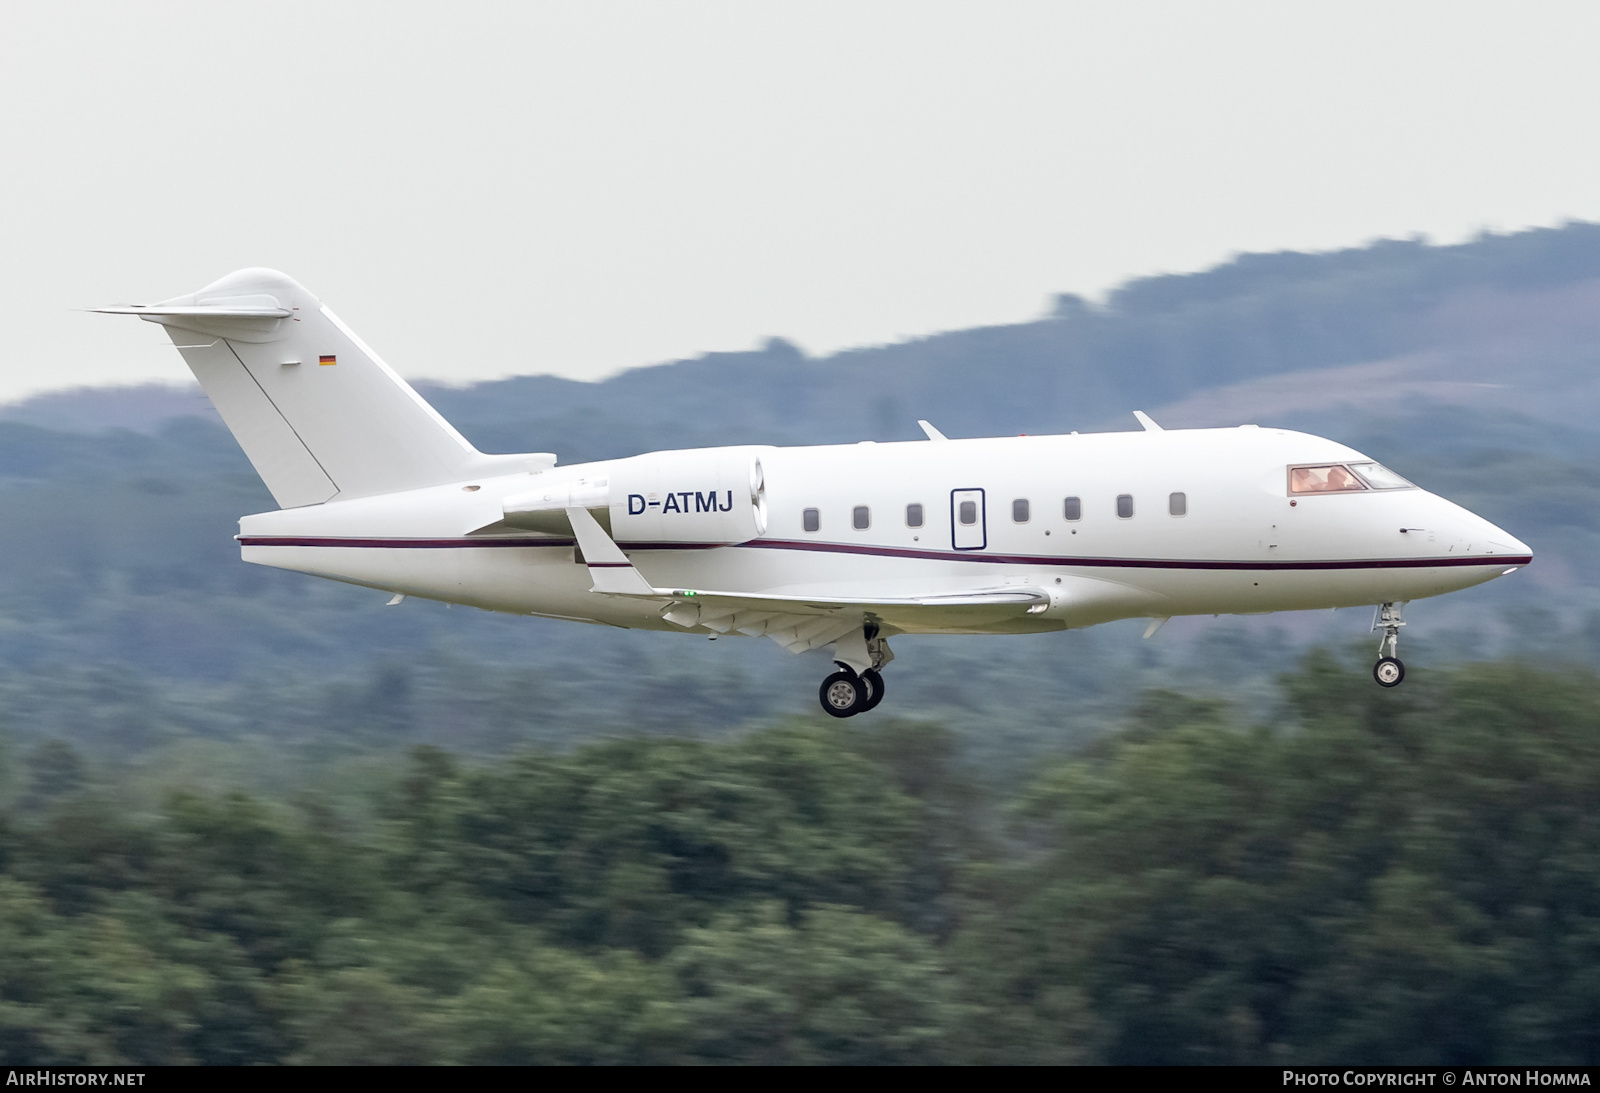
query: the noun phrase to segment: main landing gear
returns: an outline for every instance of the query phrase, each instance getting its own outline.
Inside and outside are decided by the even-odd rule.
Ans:
[[[1405,677],[1405,667],[1398,657],[1398,630],[1405,625],[1402,615],[1404,603],[1383,603],[1376,612],[1372,629],[1376,631],[1382,630],[1383,634],[1379,647],[1379,657],[1372,672],[1377,683],[1386,688],[1397,687]]]
[[[862,629],[834,643],[837,670],[824,679],[819,689],[819,698],[823,710],[831,716],[845,718],[871,710],[881,702],[884,694],[884,682],[880,670],[893,656],[875,621],[869,617]]]
[[[870,668],[858,674],[843,662],[836,662],[841,669],[825,678],[818,690],[822,708],[832,716],[844,718],[873,709],[881,702],[884,692],[884,684],[880,672]]]

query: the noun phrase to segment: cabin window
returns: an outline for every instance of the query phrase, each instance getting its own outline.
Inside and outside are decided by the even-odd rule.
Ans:
[[[1380,464],[1369,462],[1351,464],[1350,469],[1370,487],[1376,489],[1415,488],[1414,485]]]
[[[854,506],[852,513],[852,525],[855,530],[866,530],[870,525],[870,515],[868,506]]]
[[[820,516],[819,509],[815,508],[807,508],[803,510],[803,529],[807,532],[815,532],[819,530],[820,526]]]
[[[1176,517],[1186,516],[1187,508],[1186,494],[1182,492],[1174,492],[1169,495],[1169,515]]]
[[[1082,511],[1081,500],[1078,496],[1064,498],[1064,518],[1068,521],[1076,521],[1080,520]]]
[[[919,503],[911,503],[906,506],[906,525],[911,528],[921,528],[924,522],[923,505]]]
[[[1134,513],[1133,499],[1132,495],[1124,494],[1118,496],[1116,500],[1116,510],[1118,518],[1127,519],[1132,517]]]
[[[959,502],[958,513],[958,518],[961,525],[970,526],[977,524],[977,506],[975,501],[968,500]]]
[[[1289,469],[1289,493],[1302,494],[1326,492],[1352,492],[1367,489],[1366,485],[1347,468],[1340,464],[1293,467]]]
[[[1030,503],[1028,499],[1015,499],[1012,503],[1012,520],[1017,523],[1028,523],[1030,518]]]

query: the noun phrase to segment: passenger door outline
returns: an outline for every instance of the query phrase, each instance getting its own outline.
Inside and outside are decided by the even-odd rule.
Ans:
[[[981,487],[951,490],[950,514],[952,531],[952,549],[959,551],[983,550],[987,547],[985,491]],[[960,504],[964,501],[976,502],[976,524],[965,525],[960,522]]]

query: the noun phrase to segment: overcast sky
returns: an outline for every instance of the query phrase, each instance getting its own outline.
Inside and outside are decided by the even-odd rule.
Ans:
[[[581,378],[784,336],[812,353],[1042,314],[1054,292],[1095,295],[1134,275],[1205,268],[1241,251],[1342,248],[1387,235],[1456,240],[1477,232],[1600,218],[1600,5],[1519,3],[875,3],[338,3],[4,3],[0,15],[0,283],[12,320],[0,349],[0,401],[50,387],[188,377],[158,327],[71,309],[185,294],[242,265],[273,265],[303,282],[405,375],[463,380],[542,371]]]

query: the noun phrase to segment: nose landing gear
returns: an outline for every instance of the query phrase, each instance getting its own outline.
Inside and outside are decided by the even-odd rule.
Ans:
[[[1383,603],[1375,614],[1372,630],[1384,632],[1379,647],[1379,657],[1373,669],[1374,678],[1378,684],[1386,688],[1392,688],[1399,685],[1405,677],[1405,667],[1398,657],[1398,632],[1405,624],[1403,620],[1403,604],[1391,603]]]

